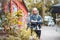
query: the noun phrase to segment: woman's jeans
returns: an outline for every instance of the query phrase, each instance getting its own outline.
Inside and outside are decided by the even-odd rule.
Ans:
[[[41,30],[34,30],[36,33],[38,37],[39,39],[41,35]]]
[[[40,38],[41,34],[41,30],[38,30],[37,29],[37,25],[39,29],[41,29],[41,27],[40,23],[31,23],[31,29],[35,28],[35,30],[34,30],[39,38]]]

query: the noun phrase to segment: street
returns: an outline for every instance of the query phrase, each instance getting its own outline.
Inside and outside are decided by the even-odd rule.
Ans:
[[[55,27],[43,27],[42,25],[42,31],[41,36],[41,40],[60,40],[60,29],[59,28],[54,26]]]

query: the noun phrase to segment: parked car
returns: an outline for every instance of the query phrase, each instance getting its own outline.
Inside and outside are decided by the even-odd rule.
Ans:
[[[53,26],[55,24],[53,20],[53,17],[49,16],[45,16],[44,18],[45,24],[49,26]]]

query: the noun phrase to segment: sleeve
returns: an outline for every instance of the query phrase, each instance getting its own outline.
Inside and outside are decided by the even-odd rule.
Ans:
[[[41,20],[42,22],[42,18],[39,14],[38,19],[39,22]]]
[[[30,19],[30,21],[33,20],[33,16],[31,14]]]
[[[39,14],[38,20],[38,24],[42,24],[43,22],[43,20],[41,16]]]
[[[31,25],[36,25],[38,23],[35,22],[31,22],[31,20],[34,20],[33,16],[30,16],[30,19]]]

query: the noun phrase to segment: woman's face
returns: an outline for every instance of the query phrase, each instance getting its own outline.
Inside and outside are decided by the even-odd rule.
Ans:
[[[37,10],[33,10],[33,14],[37,15],[36,14],[39,12]]]

